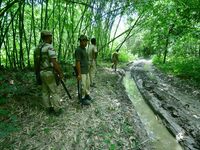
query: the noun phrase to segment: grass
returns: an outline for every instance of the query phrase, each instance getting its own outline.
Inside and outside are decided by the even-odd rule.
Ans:
[[[169,58],[167,62],[164,65],[162,62],[158,57],[154,57],[153,62],[156,66],[164,72],[168,74],[171,74],[180,78],[185,79],[189,79],[194,81],[194,83],[199,84],[200,78],[200,60],[199,58],[195,58],[189,57],[188,58],[184,57],[173,57]]]
[[[6,109],[0,108],[0,121],[1,119],[0,124],[0,138],[3,138],[7,136],[11,133],[19,130],[19,125],[18,120],[16,116],[10,113],[11,112]]]
[[[0,75],[0,93],[0,138],[3,138],[7,136],[11,133],[17,131],[18,129],[17,117],[13,114],[11,114],[11,113],[8,107],[7,106],[7,102],[8,104],[9,97],[11,97],[16,90],[16,87],[14,86],[9,86],[9,82],[7,81],[7,77],[4,75]]]
[[[119,85],[120,84],[114,84],[118,75],[102,70],[97,74],[98,79],[97,82],[98,88],[93,91],[96,98],[91,107],[78,108],[76,104],[78,99],[75,99],[76,82],[75,78],[66,79],[66,86],[69,87],[70,93],[75,98],[71,100],[67,99],[67,101],[63,103],[65,109],[63,114],[60,117],[48,116],[45,111],[31,104],[32,102],[37,100],[36,92],[34,84],[34,77],[28,75],[20,82],[28,84],[17,84],[17,81],[14,77],[14,85],[10,86],[10,88],[15,88],[15,84],[19,86],[20,91],[17,90],[14,95],[7,96],[6,98],[2,98],[2,102],[5,106],[0,114],[4,115],[3,122],[1,122],[0,128],[1,134],[3,130],[4,139],[8,139],[3,145],[7,142],[9,144],[21,149],[32,149],[44,147],[47,149],[51,147],[57,148],[58,147],[64,147],[69,148],[74,147],[75,150],[78,146],[83,149],[86,147],[92,147],[98,149],[107,149],[111,150],[133,147],[138,137],[136,137],[135,127],[133,118],[134,110],[133,106],[126,105],[124,97],[118,97],[117,93],[108,91],[110,90],[123,92]],[[120,107],[116,105],[118,101],[122,103]],[[8,109],[7,104],[8,99],[9,101],[10,110]],[[16,76],[21,81],[20,73]],[[24,92],[23,88],[30,90]],[[134,140],[129,141],[132,136]],[[104,63],[104,65],[109,65],[109,63]],[[8,87],[7,82],[4,87]],[[115,99],[119,99],[116,103]],[[126,116],[128,112],[130,116]],[[11,133],[16,131],[16,133],[12,134]],[[57,141],[58,142],[51,142],[49,141]],[[19,129],[19,122],[21,127]],[[10,147],[7,149],[14,149]],[[11,92],[13,89],[10,89]]]

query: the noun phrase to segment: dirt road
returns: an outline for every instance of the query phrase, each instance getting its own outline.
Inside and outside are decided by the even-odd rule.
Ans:
[[[160,117],[166,126],[169,130],[177,139],[184,147],[186,149],[192,150],[196,150],[200,149],[200,92],[199,88],[194,86],[192,83],[192,81],[182,80],[169,75],[164,74],[157,69],[153,66],[150,60],[145,60],[141,60],[135,61],[135,63],[130,65],[131,69],[132,76],[136,82],[139,89],[146,101],[152,108]]]

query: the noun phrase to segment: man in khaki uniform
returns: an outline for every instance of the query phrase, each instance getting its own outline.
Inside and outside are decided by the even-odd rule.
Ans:
[[[57,89],[58,89],[55,78],[55,74],[57,74],[62,80],[63,76],[63,73],[62,73],[60,65],[57,63],[56,59],[56,55],[55,50],[52,45],[52,33],[48,31],[42,31],[41,33],[41,37],[43,44],[41,51],[41,69],[40,73],[42,82],[42,95],[44,107],[46,108],[49,113],[52,113],[56,115],[59,115],[62,111],[60,102],[61,98],[58,94]]]
[[[119,59],[118,57],[119,53],[118,54],[119,49],[117,49],[116,52],[115,51],[112,55],[112,69],[113,67],[116,72],[117,66]]]
[[[89,70],[90,84],[91,86],[95,86],[94,80],[96,69],[96,52],[97,54],[96,40],[97,39],[93,38],[91,39],[91,43],[88,47],[87,52],[88,50],[89,64]]]

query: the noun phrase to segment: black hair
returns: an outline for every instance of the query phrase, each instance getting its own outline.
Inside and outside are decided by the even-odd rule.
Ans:
[[[96,44],[96,39],[94,38],[92,38],[91,41],[92,44]]]

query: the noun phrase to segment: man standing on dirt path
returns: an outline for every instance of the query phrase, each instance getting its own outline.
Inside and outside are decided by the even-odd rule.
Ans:
[[[88,47],[87,52],[88,50],[89,64],[89,72],[90,82],[90,86],[93,87],[95,86],[94,79],[96,71],[96,57],[97,53],[96,40],[97,39],[93,38],[91,39],[91,43]]]
[[[118,57],[119,53],[118,54],[119,50],[118,48],[112,55],[112,59],[111,57],[112,61],[112,69],[113,67],[116,72],[118,61],[119,61]]]
[[[86,48],[88,40],[87,36],[83,35],[80,35],[79,39],[80,45],[75,51],[76,66],[77,74],[77,80],[81,80],[82,94],[82,96],[80,102],[83,105],[90,105],[90,100],[92,100],[90,96],[89,97],[90,91],[90,83],[89,72],[89,68],[88,53],[86,52]]]
[[[63,79],[63,74],[60,66],[56,60],[56,55],[55,50],[52,45],[52,33],[48,31],[42,31],[41,33],[41,37],[43,44],[42,48],[41,49],[41,63],[40,61],[41,68],[40,66],[41,70],[40,72],[42,83],[42,92],[43,104],[46,109],[47,109],[48,113],[53,114],[57,116],[60,115],[62,111],[60,102],[61,98],[58,94],[58,90],[57,92],[58,87],[56,83],[55,76],[55,74],[59,76],[59,78]]]

